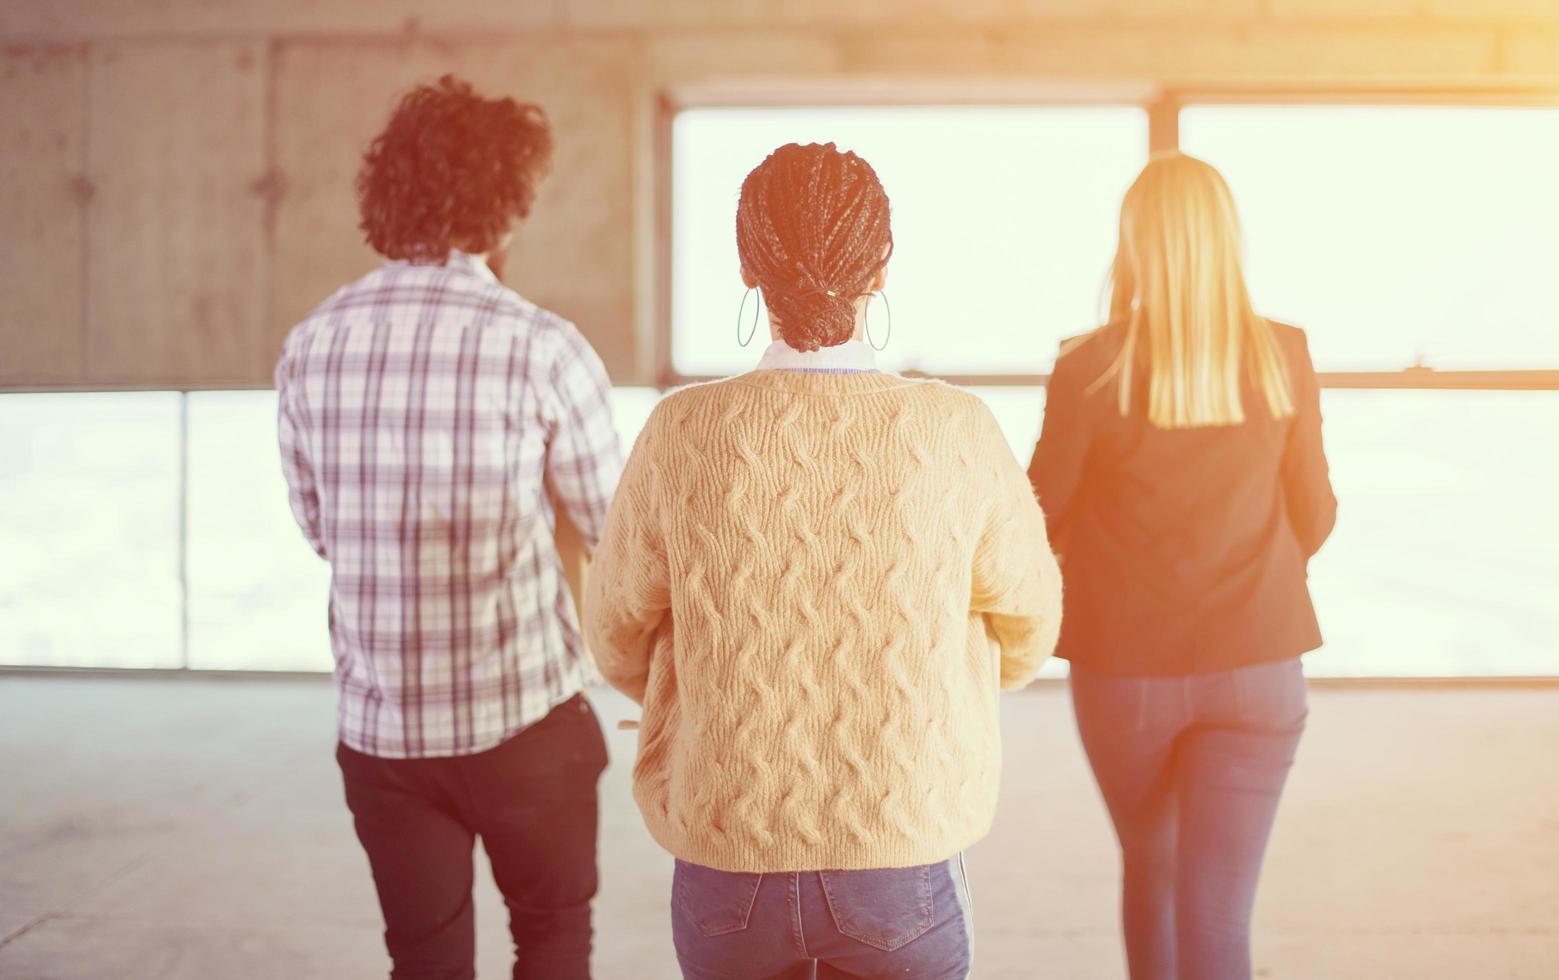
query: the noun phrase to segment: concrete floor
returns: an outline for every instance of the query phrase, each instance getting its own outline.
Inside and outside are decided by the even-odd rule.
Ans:
[[[0,976],[9,980],[312,980],[383,977],[387,971],[367,866],[350,829],[332,757],[332,694],[325,680],[0,675]],[[1275,835],[1258,912],[1256,951],[1259,977],[1312,980],[1559,978],[1559,687],[1495,688],[1471,686],[1403,688],[1325,686],[1314,690],[1311,724]],[[1043,685],[1005,701],[1007,772],[1001,811],[992,836],[970,853],[976,907],[978,980],[1123,977],[1114,913],[1116,859],[1108,826],[1076,741],[1063,688]],[[645,835],[627,792],[632,733],[611,732],[615,764],[606,776],[596,975],[602,980],[675,978],[665,913],[670,860]],[[482,976],[506,976],[506,936],[499,897],[484,878],[478,900]],[[609,726],[633,711],[612,694],[596,699]]]

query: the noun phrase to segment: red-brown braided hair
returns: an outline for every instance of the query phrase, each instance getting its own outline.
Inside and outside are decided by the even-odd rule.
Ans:
[[[736,222],[738,252],[743,270],[757,282],[778,323],[783,341],[796,350],[811,351],[844,343],[855,334],[855,300],[869,292],[872,281],[886,263],[892,249],[889,200],[872,166],[853,152],[840,152],[833,143],[800,145],[793,143],[779,147],[746,177],[742,185]]]

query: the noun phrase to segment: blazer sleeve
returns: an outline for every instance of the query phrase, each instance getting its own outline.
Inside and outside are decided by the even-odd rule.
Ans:
[[[988,634],[1000,648],[1000,682],[1005,691],[1025,686],[1055,647],[1061,623],[1061,576],[1047,537],[1045,521],[1029,484],[993,418],[985,410],[981,418],[983,430],[976,440],[991,476],[989,509],[974,554],[971,611],[983,615]]]
[[[606,514],[598,546],[585,583],[584,619],[586,639],[602,675],[611,685],[642,704],[657,634],[668,623],[671,609],[669,563],[658,503],[664,490],[664,472],[661,461],[663,404],[653,413],[632,450]]]
[[[1042,429],[1028,468],[1028,478],[1042,510],[1052,539],[1060,542],[1085,470],[1090,434],[1084,411],[1084,389],[1086,384],[1077,356],[1064,353],[1058,357],[1047,387]]]
[[[1291,361],[1291,375],[1295,412],[1282,457],[1281,474],[1288,519],[1306,558],[1313,556],[1330,535],[1336,520],[1337,502],[1329,477],[1329,469],[1322,445],[1322,423],[1319,400],[1319,386],[1303,332],[1295,330],[1297,337],[1297,350]]]

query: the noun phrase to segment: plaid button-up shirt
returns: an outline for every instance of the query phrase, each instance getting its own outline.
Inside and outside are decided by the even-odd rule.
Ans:
[[[277,370],[280,448],[292,509],[309,542],[332,566],[329,619],[335,663],[340,738],[348,747],[376,756],[402,758],[466,755],[495,747],[594,681],[553,537],[553,494],[593,550],[621,467],[621,452],[611,417],[608,379],[598,356],[572,324],[519,298],[475,258],[455,251],[444,266],[391,262],[332,296],[289,334]]]

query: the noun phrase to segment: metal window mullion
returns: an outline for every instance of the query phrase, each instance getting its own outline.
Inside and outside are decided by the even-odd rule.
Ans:
[[[178,490],[177,534],[180,623],[180,669],[188,671],[191,667],[190,648],[189,530],[188,508],[189,496],[189,391],[179,390],[178,473],[177,482]]]
[[[1394,372],[1318,372],[1319,387],[1326,390],[1404,390],[1559,391],[1559,370],[1503,370],[1505,371],[1467,372],[1402,371]],[[963,387],[1042,387],[1048,384],[1050,374],[940,374],[911,370],[902,373],[912,378],[932,378]],[[678,387],[721,380],[725,376],[670,374],[651,386],[663,394]]]
[[[1182,103],[1177,94],[1165,92],[1157,100],[1145,106],[1148,118],[1150,152],[1179,150],[1179,116]]]

